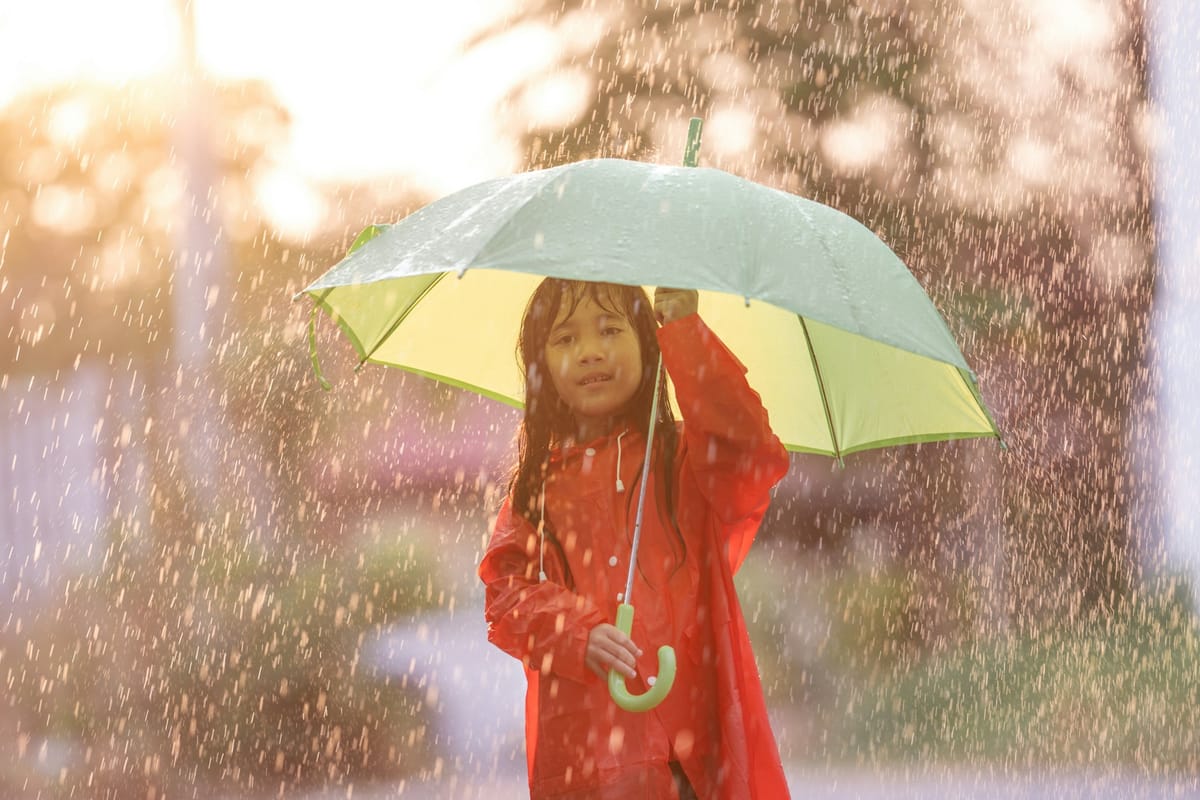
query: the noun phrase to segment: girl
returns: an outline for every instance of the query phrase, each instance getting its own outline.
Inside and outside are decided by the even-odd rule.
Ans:
[[[638,287],[545,279],[526,306],[517,351],[526,376],[526,401],[517,465],[478,573],[485,584],[489,641],[522,661],[527,675],[526,744],[531,794],[533,798],[787,798],[787,788],[732,576],[744,558],[767,508],[770,490],[788,470],[788,456],[769,425],[758,395],[746,384],[745,369],[698,317],[696,292],[657,289],[653,306]],[[612,624],[625,585],[659,351],[676,389],[684,422],[677,426],[662,388],[636,577],[636,611],[631,639]],[[645,713],[624,712],[608,697],[607,671],[617,669],[634,695],[647,691],[657,665],[656,648],[664,643],[674,646],[678,662],[676,683],[661,705]]]

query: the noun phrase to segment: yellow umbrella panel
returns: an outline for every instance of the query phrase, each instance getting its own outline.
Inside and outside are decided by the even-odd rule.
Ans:
[[[835,456],[891,445],[960,438],[1000,436],[969,374],[959,367],[866,338],[764,302],[750,302],[723,293],[701,291],[700,314],[747,367],[750,384],[761,394],[775,431],[790,450]],[[463,273],[441,272],[317,290],[310,294],[336,320],[355,347],[361,360],[392,366],[459,386],[518,407],[524,392],[515,354],[519,323],[529,297],[544,276],[502,270],[470,269]]]

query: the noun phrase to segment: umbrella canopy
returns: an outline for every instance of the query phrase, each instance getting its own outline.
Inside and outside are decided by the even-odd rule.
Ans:
[[[545,276],[701,290],[700,314],[748,367],[748,380],[762,396],[775,431],[790,450],[836,456],[889,445],[971,437],[1000,437],[968,366],[940,314],[901,260],[870,230],[835,209],[713,169],[656,165],[600,158],[488,181],[435,201],[396,224],[369,228],[347,257],[303,291],[338,323],[362,359],[426,375],[519,406],[525,392],[514,352],[521,315],[537,283]]]

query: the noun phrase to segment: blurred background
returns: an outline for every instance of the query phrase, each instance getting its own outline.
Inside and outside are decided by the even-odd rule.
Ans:
[[[1200,650],[1194,593],[1200,561],[1200,428],[1186,404],[1200,394],[1192,343],[1200,336],[1200,146],[1197,142],[1200,12],[1185,0],[413,0],[294,4],[261,0],[13,1],[0,4],[0,797],[520,797],[524,791],[521,668],[486,642],[476,565],[506,481],[517,417],[510,409],[381,366],[356,371],[353,350],[323,317],[315,330],[329,393],[313,377],[307,346],[310,306],[291,297],[337,261],[364,224],[396,220],[441,195],[494,176],[604,155],[679,164],[690,116],[706,119],[700,162],[838,207],[878,232],[928,289],[974,368],[1008,445],[965,441],[854,455],[844,465],[796,454],[739,583],[783,757],[796,792],[841,796],[1015,793],[1072,796],[1187,793],[1200,775]]]

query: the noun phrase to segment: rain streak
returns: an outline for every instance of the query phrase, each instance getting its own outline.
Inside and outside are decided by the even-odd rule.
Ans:
[[[511,480],[521,413],[504,394],[440,382],[437,366],[408,371],[372,363],[345,318],[305,289],[344,258],[362,229],[395,224],[442,197],[486,181],[600,158],[679,166],[693,116],[705,121],[699,164],[838,210],[890,247],[932,302],[968,365],[953,389],[993,420],[1000,439],[973,431],[858,452],[794,452],[736,582],[783,767],[795,796],[892,796],[1185,796],[1200,790],[1200,629],[1197,625],[1196,425],[1183,399],[1195,396],[1197,194],[1200,154],[1186,134],[1200,110],[1190,92],[1200,12],[1181,0],[485,0],[307,6],[286,20],[217,0],[122,0],[104,11],[25,1],[1,29],[0,144],[0,796],[18,798],[469,798],[527,796],[522,664],[489,644],[478,567]],[[446,321],[449,344],[493,338],[464,312]],[[431,218],[430,229],[469,239],[487,231],[461,218]],[[52,42],[63,15],[80,13],[85,33]],[[445,262],[446,281],[473,278],[466,263]],[[554,232],[537,229],[536,251],[555,246]],[[361,294],[351,304],[407,302]],[[515,369],[515,338],[500,357]],[[765,302],[739,292],[738,309]]]

